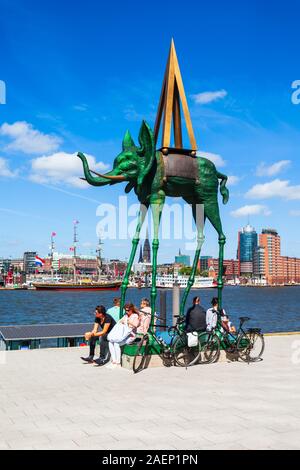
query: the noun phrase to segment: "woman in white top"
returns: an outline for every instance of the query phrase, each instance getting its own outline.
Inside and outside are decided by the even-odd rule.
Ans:
[[[214,297],[211,302],[212,303],[212,307],[206,311],[206,318],[207,330],[210,331],[214,328],[216,327],[218,318],[219,309],[218,302],[218,298]],[[235,333],[236,331],[235,327],[232,324],[229,320],[229,318],[226,314],[225,310],[223,308],[221,312],[222,329],[228,332]]]
[[[121,351],[120,347],[124,345],[132,342],[135,338],[137,329],[140,323],[139,316],[135,307],[132,303],[129,303],[124,306],[125,314],[119,321],[111,331],[108,336],[110,355],[111,353],[111,363],[106,366],[108,368],[113,369],[121,366]],[[120,326],[123,325],[123,328]]]

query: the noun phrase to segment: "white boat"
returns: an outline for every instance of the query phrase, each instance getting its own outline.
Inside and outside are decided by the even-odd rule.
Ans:
[[[185,275],[164,274],[160,275],[157,275],[156,284],[157,288],[172,288],[175,282],[177,282],[181,288],[186,288],[188,282],[189,276]],[[207,277],[195,276],[195,281],[192,289],[211,288],[216,287],[216,283],[213,278]]]

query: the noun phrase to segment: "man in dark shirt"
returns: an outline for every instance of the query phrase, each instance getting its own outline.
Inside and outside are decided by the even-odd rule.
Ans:
[[[200,297],[197,296],[193,298],[193,306],[188,309],[186,316],[186,332],[201,331],[206,331],[206,312],[204,308],[200,305]]]
[[[81,357],[82,360],[89,363],[94,363],[98,366],[102,366],[108,362],[110,358],[109,347],[108,343],[107,336],[112,329],[116,323],[114,319],[110,315],[106,313],[106,308],[102,305],[96,307],[95,312],[95,316],[94,327],[92,331],[85,333],[85,339],[89,341],[90,351],[89,356],[85,358]],[[95,351],[95,347],[97,339],[99,339],[100,345],[100,355],[97,360],[93,360]]]

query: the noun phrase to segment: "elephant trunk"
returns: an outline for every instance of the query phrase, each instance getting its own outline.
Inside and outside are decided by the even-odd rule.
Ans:
[[[82,160],[85,179],[88,183],[94,186],[103,186],[109,184],[113,182],[122,181],[126,180],[124,179],[126,178],[121,175],[116,175],[116,172],[113,170],[104,175],[94,172],[89,169],[89,167],[86,156],[82,153],[80,152],[76,155]],[[93,177],[92,173],[98,175]]]

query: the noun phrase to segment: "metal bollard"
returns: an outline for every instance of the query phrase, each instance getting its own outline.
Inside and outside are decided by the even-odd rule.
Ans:
[[[172,300],[172,304],[173,310],[172,308],[173,320],[173,325],[175,324],[176,320],[175,316],[178,316],[180,312],[180,287],[178,283],[176,281],[173,285]]]

